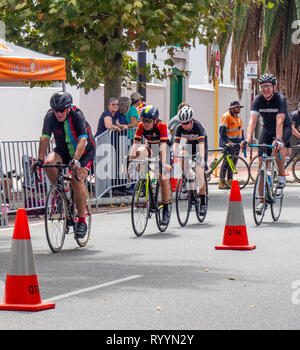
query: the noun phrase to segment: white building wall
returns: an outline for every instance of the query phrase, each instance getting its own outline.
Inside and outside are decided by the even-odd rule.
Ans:
[[[5,141],[28,140],[36,140],[40,138],[43,119],[48,109],[50,108],[49,103],[50,97],[60,88],[46,88],[10,87],[1,87],[0,91],[2,112],[0,132],[0,140]],[[210,88],[205,88],[201,86],[190,86],[187,90],[187,94],[186,99],[195,111],[195,117],[202,122],[206,129],[208,135],[210,148],[214,148],[215,126],[215,91]],[[81,108],[94,133],[96,132],[99,118],[104,110],[103,100],[104,92],[103,86],[87,95],[81,90],[67,86],[67,91],[73,94],[74,104]],[[159,108],[161,120],[169,122],[169,85],[164,86],[156,84],[147,84],[147,103],[156,105]],[[220,85],[219,89],[218,100],[218,123],[222,114],[226,112],[231,101],[238,100],[236,89],[232,87]],[[244,123],[246,127],[250,109],[250,90],[245,90],[241,103],[246,107],[240,112]],[[129,96],[135,89],[134,85],[131,90],[122,89],[122,96]]]

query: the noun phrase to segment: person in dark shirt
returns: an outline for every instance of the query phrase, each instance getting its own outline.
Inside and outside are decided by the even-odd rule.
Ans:
[[[86,197],[86,192],[84,182],[93,163],[95,154],[95,142],[89,125],[86,121],[82,112],[79,108],[73,105],[73,100],[71,94],[64,92],[54,93],[50,100],[51,109],[47,113],[44,119],[42,131],[42,135],[40,139],[38,154],[38,159],[35,165],[36,169],[44,164],[55,164],[58,162],[75,167],[77,176],[81,180],[78,181],[72,177],[71,184],[74,194],[74,199],[78,213],[79,219],[75,227],[75,238],[83,238],[87,230],[87,225],[85,221]],[[57,176],[57,169],[53,168],[46,168],[46,174],[52,184],[55,183]],[[50,152],[44,161],[52,133],[54,136],[56,146],[53,152]]]
[[[99,120],[96,133],[95,138],[100,135],[107,130],[111,130],[119,132],[122,130],[127,130],[127,125],[120,124],[118,117],[117,112],[119,108],[119,102],[117,98],[113,97],[111,97],[108,102],[108,109],[103,112]]]
[[[206,183],[204,178],[205,174],[204,172],[207,158],[207,150],[205,146],[207,142],[207,136],[204,128],[200,122],[194,119],[194,113],[193,109],[189,106],[184,106],[179,110],[178,115],[178,119],[180,123],[177,127],[175,131],[174,144],[174,156],[176,157],[179,153],[179,146],[181,138],[185,138],[187,140],[186,144],[179,154],[188,154],[196,156],[196,177],[198,181],[199,185],[200,207],[200,214],[204,216],[207,210],[205,198],[206,194]],[[187,167],[183,166],[183,170]]]
[[[298,104],[298,109],[290,113],[290,117],[292,125],[292,135],[290,141],[292,146],[300,144],[300,101]],[[299,149],[295,148],[297,149],[293,149],[293,156],[295,153],[299,153]]]
[[[272,144],[275,146],[274,153],[276,162],[279,170],[277,188],[284,188],[286,185],[286,180],[284,167],[285,161],[285,147],[289,147],[289,142],[292,132],[291,121],[287,111],[287,107],[286,98],[278,91],[276,91],[276,79],[271,73],[266,73],[260,77],[259,81],[261,92],[254,98],[248,126],[246,139],[243,143],[242,148],[251,141],[258,118],[259,113],[262,117],[264,124],[259,137],[259,143]],[[259,149],[260,163],[261,164],[262,149]],[[272,149],[269,149],[267,154],[271,155]],[[280,152],[281,158],[280,160],[278,154]]]

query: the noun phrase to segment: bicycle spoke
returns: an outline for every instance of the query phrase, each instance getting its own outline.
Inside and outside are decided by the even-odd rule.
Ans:
[[[131,209],[131,219],[134,232],[138,237],[142,235],[146,228],[148,220],[149,214],[149,193],[147,194],[148,198],[146,198],[146,181],[141,179],[137,181],[135,186],[134,191],[132,198]]]
[[[266,184],[264,181],[264,171],[260,171],[257,176],[256,179],[254,187],[253,196],[253,212],[255,223],[258,225],[260,225],[263,219],[267,204],[266,202],[267,192],[266,188]]]
[[[47,241],[51,250],[54,252],[59,252],[63,245],[65,237],[66,229],[66,207],[65,200],[61,193],[57,190],[55,186],[52,186],[47,195],[46,201],[45,214],[45,224]]]
[[[185,226],[187,224],[189,217],[191,206],[190,192],[187,187],[187,183],[185,177],[183,177],[183,178],[179,180],[177,184],[176,195],[176,212],[178,221],[181,226]]]
[[[240,189],[242,189],[249,183],[250,173],[249,166],[243,157],[231,155],[230,157],[232,161],[231,166],[228,164],[227,159],[223,161],[221,173],[225,174],[224,181],[227,186],[227,187],[231,188],[232,183],[233,179],[239,182]],[[233,170],[232,172],[231,167],[232,165]]]
[[[277,186],[278,181],[277,180],[277,174],[275,173],[274,181],[272,190],[272,194],[273,198],[271,204],[271,214],[274,221],[276,221],[279,219],[281,212],[282,208],[283,196],[283,191],[282,189],[278,189]]]

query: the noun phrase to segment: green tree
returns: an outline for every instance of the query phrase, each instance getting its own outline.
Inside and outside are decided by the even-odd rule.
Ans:
[[[165,46],[170,57],[174,51],[173,44],[179,44],[184,48],[195,44],[196,38],[202,43],[206,44],[215,38],[216,33],[222,31],[230,13],[227,1],[220,0],[155,0],[0,0],[0,17],[6,24],[7,38],[17,44],[49,54],[65,57],[67,64],[67,80],[69,84],[84,88],[86,93],[91,89],[96,89],[103,80],[105,84],[105,101],[112,95],[117,97],[120,95],[122,79],[126,77],[130,68],[126,59],[126,52],[136,49],[145,40],[147,50],[154,50],[160,46]],[[160,79],[168,75],[168,69],[163,69],[159,74]],[[172,64],[172,60],[167,60],[166,64]],[[154,67],[157,74],[158,70]]]
[[[237,2],[228,1],[228,5],[232,4],[232,19],[226,26],[226,31],[218,34],[217,41],[220,47],[221,69],[223,66],[225,57],[230,39],[232,40],[231,61],[231,79],[236,85],[240,98],[243,91],[243,84],[245,72],[245,66],[248,60],[258,61],[259,67],[259,75],[269,71],[276,76],[278,83],[278,89],[282,92],[286,94],[288,103],[289,110],[294,109],[299,101],[300,91],[300,0],[275,0],[273,1],[259,1]],[[212,60],[209,61],[210,72],[211,76],[214,74]],[[212,50],[209,46],[210,54],[208,57],[212,58]]]

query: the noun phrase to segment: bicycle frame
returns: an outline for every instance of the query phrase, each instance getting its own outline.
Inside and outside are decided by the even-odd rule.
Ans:
[[[235,166],[230,156],[230,154],[228,154],[228,149],[225,147],[224,149],[220,149],[212,150],[213,151],[222,151],[223,153],[220,157],[215,163],[212,168],[208,171],[206,173],[208,176],[212,174],[213,172],[223,160],[225,156],[231,170],[234,174],[237,174],[237,171]]]

